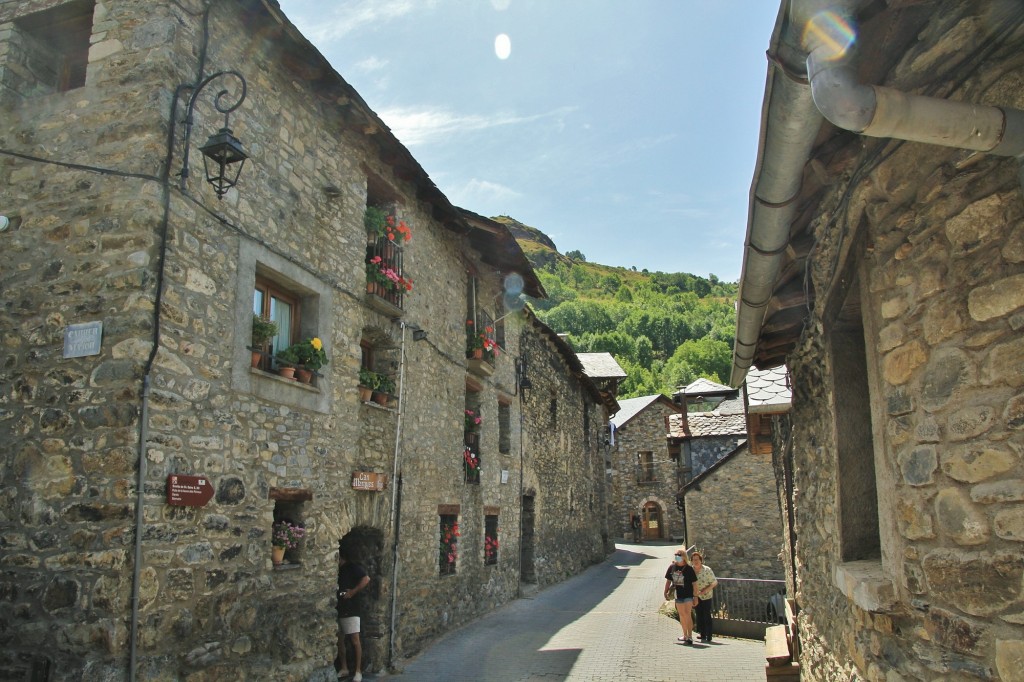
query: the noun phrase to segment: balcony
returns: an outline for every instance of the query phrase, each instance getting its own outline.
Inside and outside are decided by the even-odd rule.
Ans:
[[[404,311],[404,297],[412,288],[412,280],[404,275],[402,247],[383,236],[367,243],[366,252],[366,268],[367,278],[366,301],[369,306],[378,312],[393,319],[401,317]]]

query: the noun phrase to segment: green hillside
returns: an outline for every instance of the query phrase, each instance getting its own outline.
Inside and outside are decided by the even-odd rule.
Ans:
[[[584,254],[574,250],[562,255],[544,233],[504,215],[493,219],[509,226],[548,293],[549,299],[529,301],[539,317],[558,333],[568,333],[570,342],[578,352],[610,352],[629,375],[620,388],[620,399],[662,392],[667,396],[701,376],[723,384],[729,379],[735,323],[736,283],[721,282],[713,275],[707,278],[685,273],[648,272],[587,262]]]

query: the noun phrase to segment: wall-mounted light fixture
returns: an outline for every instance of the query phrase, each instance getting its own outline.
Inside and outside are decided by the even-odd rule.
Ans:
[[[189,99],[184,121],[185,130],[184,141],[184,157],[181,173],[181,188],[184,192],[189,174],[189,147],[193,122],[193,110],[198,97],[203,88],[213,80],[224,77],[234,77],[241,83],[241,90],[233,104],[227,105],[223,104],[223,98],[229,94],[228,89],[222,89],[217,93],[214,103],[216,110],[224,115],[224,125],[218,132],[210,136],[205,144],[199,149],[202,154],[207,182],[212,185],[220,200],[237,182],[245,161],[248,157],[239,140],[233,134],[228,125],[229,114],[240,106],[246,96],[246,80],[236,71],[221,71],[207,77],[195,86]]]
[[[527,392],[533,389],[532,383],[526,373],[526,359],[525,356],[519,358],[517,364],[517,388],[524,401],[527,396]]]

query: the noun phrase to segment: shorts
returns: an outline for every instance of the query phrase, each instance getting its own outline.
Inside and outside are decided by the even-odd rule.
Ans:
[[[344,617],[339,619],[339,623],[344,635],[358,634],[360,631],[360,617],[356,616],[357,617]]]
[[[692,597],[687,597],[685,598],[678,598],[674,601],[678,604],[679,603],[690,603],[694,602]]]

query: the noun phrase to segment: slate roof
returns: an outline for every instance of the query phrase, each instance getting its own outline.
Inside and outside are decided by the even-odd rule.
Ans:
[[[661,399],[667,403],[671,402],[661,394],[618,400],[620,411],[610,420],[617,430],[621,428],[634,417],[651,405]]]
[[[701,396],[725,394],[734,392],[738,390],[709,380],[705,378],[698,378],[678,392],[690,396],[700,395]]]
[[[669,438],[691,438],[711,436],[720,436],[747,435],[746,419],[741,398],[732,398],[723,401],[713,411],[688,413],[684,422],[683,415],[670,415],[669,420],[670,427]]]
[[[583,367],[583,371],[589,377],[593,379],[618,379],[627,377],[627,374],[610,353],[604,352],[599,353],[576,353]]]
[[[751,367],[748,371],[745,382],[745,388],[747,396],[748,413],[774,413],[785,412],[790,409],[792,401],[792,392],[789,385],[787,369],[784,365],[773,369],[761,370]]]

